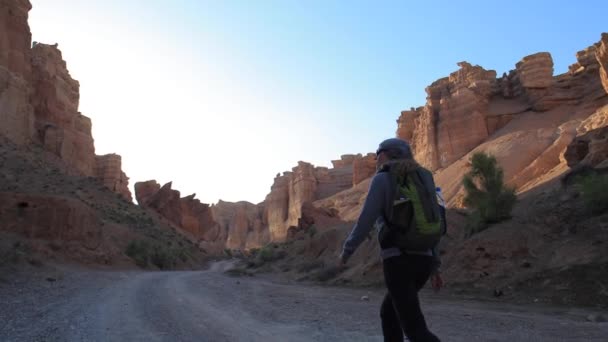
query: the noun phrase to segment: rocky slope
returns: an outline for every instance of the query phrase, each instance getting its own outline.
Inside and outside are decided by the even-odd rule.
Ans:
[[[417,160],[434,171],[438,185],[442,186],[446,198],[451,206],[461,207],[463,192],[461,180],[468,167],[468,162],[473,152],[484,151],[495,155],[504,169],[507,182],[522,193],[562,175],[572,166],[580,162],[594,166],[606,159],[604,131],[608,101],[606,89],[606,50],[608,35],[604,34],[601,41],[577,53],[576,60],[567,73],[554,76],[552,56],[544,52],[525,57],[515,65],[515,69],[497,79],[496,72],[465,62],[458,63],[460,69],[428,86],[426,106],[402,112],[398,120],[397,136],[411,143]],[[347,222],[356,219],[367,192],[368,180],[375,170],[374,154],[365,155],[346,155],[333,162],[333,168],[319,168],[302,161],[289,172],[277,175],[265,201],[257,205],[249,204],[251,208],[237,226],[226,222],[221,229],[216,221],[203,229],[212,233],[200,232],[199,237],[209,243],[215,241],[228,248],[245,248],[258,247],[270,241],[285,241],[289,232],[304,228],[303,221],[339,222]],[[303,210],[306,205],[310,208],[306,221]],[[222,209],[223,214],[231,211]]]
[[[246,202],[233,203],[222,201],[212,206],[200,202],[192,195],[181,199],[179,192],[171,189],[171,182],[161,187],[155,180],[135,183],[136,198],[139,204],[158,213],[194,236],[205,249],[211,250],[259,248],[272,241],[284,241],[289,233],[315,224],[315,219],[325,222],[340,222],[331,218],[331,213],[315,209],[311,203],[328,197],[364,183],[375,171],[375,160],[373,154],[359,155],[344,155],[338,160],[332,161],[333,168],[316,167],[309,163],[301,162],[290,171],[276,176],[270,191],[263,202],[256,205]]]
[[[131,265],[136,261],[143,266],[167,268],[199,266],[204,253],[191,241],[179,234],[179,229],[162,218],[139,207],[107,188],[97,178],[69,174],[69,167],[62,159],[38,146],[19,146],[4,137],[0,137],[0,239],[0,274],[4,271],[5,263],[25,258],[31,262],[38,263],[42,261],[72,262],[123,267]],[[141,249],[129,251],[134,243],[145,244]]]
[[[163,186],[152,180],[135,184],[138,207],[133,206],[119,155],[96,156],[90,120],[79,112],[79,83],[71,77],[57,45],[32,44],[27,18],[31,5],[28,0],[0,0],[0,215],[0,235],[27,240],[29,248],[45,256],[102,264],[141,263],[141,246],[130,243],[144,240],[154,247],[145,258],[169,258],[172,265],[193,265],[201,258],[201,248],[214,255],[227,249],[248,250],[263,247],[270,242],[286,242],[283,267],[296,265],[305,274],[322,270],[320,277],[333,282],[376,283],[381,279],[375,240],[366,241],[353,260],[354,267],[338,274],[322,268],[331,265],[365,198],[370,178],[375,170],[374,155],[344,155],[328,169],[301,162],[290,171],[278,174],[263,203],[201,203],[194,194],[184,197],[168,183]],[[464,217],[457,211],[450,211],[450,235],[444,243],[446,274],[455,285],[514,293],[517,288],[545,290],[553,296],[564,288],[572,290],[572,301],[590,303],[585,293],[595,295],[599,303],[606,303],[604,289],[588,277],[601,279],[606,266],[605,214],[593,215],[586,213],[575,188],[560,188],[559,181],[566,173],[591,168],[602,171],[608,167],[606,133],[608,122],[608,34],[603,34],[599,42],[577,53],[576,60],[567,73],[554,76],[551,54],[544,52],[525,57],[509,72],[497,78],[496,72],[465,62],[458,63],[460,69],[428,86],[426,105],[402,112],[397,122],[397,136],[411,142],[417,160],[432,170],[451,207],[461,207],[463,192],[461,181],[473,152],[484,151],[495,155],[504,169],[507,183],[517,188],[521,200],[511,221],[495,226],[471,239],[463,239]],[[125,255],[130,246],[131,259]]]
[[[427,102],[425,106],[402,112],[398,122],[397,136],[411,142],[415,152],[416,159],[433,171],[448,167],[479,145],[491,139],[493,135],[514,119],[527,114],[545,114],[544,119],[548,126],[587,116],[606,102],[606,90],[601,86],[606,80],[605,54],[606,34],[600,42],[584,50],[577,53],[577,62],[571,66],[568,73],[553,77],[553,62],[550,54],[545,52],[525,57],[517,64],[515,69],[497,79],[496,72],[464,62],[458,63],[460,69],[448,77],[440,79],[426,88]],[[546,120],[550,113],[561,112],[565,110],[569,113],[555,120]]]
[[[447,284],[446,291],[452,295],[525,303],[546,303],[573,306],[584,306],[608,308],[608,294],[604,285],[608,280],[608,213],[593,214],[589,212],[577,186],[562,186],[559,181],[546,184],[520,199],[514,211],[512,219],[493,226],[470,238],[465,238],[466,218],[464,213],[454,210],[448,212],[448,235],[442,240],[441,247],[443,276]],[[291,279],[346,285],[379,286],[383,284],[382,270],[377,242],[374,234],[362,244],[344,269],[338,267],[338,257],[345,237],[352,228],[351,224],[333,225],[317,231],[304,230],[285,243],[270,245],[246,258],[240,267],[240,274],[253,274],[271,272],[282,274]]]
[[[0,83],[0,133],[17,145],[24,146],[33,144],[42,146],[48,151],[58,156],[69,166],[69,173],[97,178],[112,190],[131,200],[127,177],[121,169],[121,157],[113,154],[102,156],[95,155],[94,141],[91,132],[92,121],[78,111],[79,101],[79,83],[71,77],[57,45],[36,44],[32,45],[31,34],[27,20],[31,5],[28,0],[1,0],[0,6]]]
[[[108,265],[126,265],[135,261],[141,265],[153,265],[164,268],[198,264],[203,254],[191,241],[176,233],[179,229],[157,215],[152,215],[132,204],[127,177],[121,169],[121,156],[114,154],[96,156],[91,129],[91,120],[79,112],[79,83],[71,77],[57,45],[33,44],[27,19],[31,4],[28,0],[0,0],[0,218],[0,241],[15,241],[0,247],[0,269],[6,260],[18,259],[21,254],[36,254],[46,260],[56,259]]]
[[[542,53],[526,57],[508,74],[497,79],[495,73],[464,62],[459,64],[460,70],[428,86],[427,106],[403,112],[398,122],[397,136],[412,142],[416,158],[435,171],[436,182],[442,187],[451,207],[461,207],[463,192],[461,181],[473,152],[484,151],[496,156],[505,173],[506,182],[517,189],[519,201],[510,220],[495,225],[471,238],[465,238],[466,211],[451,209],[448,214],[449,231],[440,248],[444,262],[443,268],[449,291],[461,294],[520,301],[608,307],[608,295],[605,287],[608,264],[607,212],[592,212],[574,175],[587,172],[604,174],[608,172],[607,134],[608,120],[608,102],[605,60],[608,35],[603,34],[600,42],[578,53],[568,73],[553,77],[551,55]],[[285,244],[272,245],[252,257],[244,266],[250,269],[243,272],[272,271],[284,273],[296,279],[305,279],[341,284],[380,284],[382,280],[377,242],[372,237],[361,246],[345,271],[336,266],[336,257],[352,225],[332,223],[299,232]],[[313,202],[313,206],[344,222],[351,222],[357,218],[367,192],[368,180],[349,189]]]

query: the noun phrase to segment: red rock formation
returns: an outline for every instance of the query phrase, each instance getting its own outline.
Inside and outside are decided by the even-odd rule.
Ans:
[[[364,157],[360,155],[343,155],[340,160],[332,161],[334,168],[317,167],[305,162],[299,162],[297,167],[293,168],[291,172],[286,172],[282,175],[277,176],[265,201],[265,210],[269,228],[271,241],[282,241],[286,239],[288,227],[297,227],[302,216],[302,209],[307,203],[326,198],[352,187],[355,181],[360,182],[375,173],[375,166],[370,170],[370,159],[372,162],[375,155],[371,154]]]
[[[440,79],[427,87],[427,102],[424,107],[403,111],[398,121],[397,136],[409,142],[412,146],[415,158],[423,165],[432,170],[445,168],[464,156],[518,116],[527,112],[546,112],[559,107],[588,105],[583,111],[589,112],[589,107],[597,106],[607,95],[601,84],[604,77],[602,64],[606,59],[606,43],[604,34],[601,42],[577,53],[577,61],[566,74],[553,77],[553,62],[549,53],[539,53],[525,57],[516,65],[516,69],[496,80],[496,73],[465,62],[459,63],[460,69],[446,78]]]
[[[220,201],[212,207],[213,219],[218,224],[220,240],[225,241],[225,248],[243,250],[262,247],[270,241],[270,236],[268,226],[264,219],[264,204],[256,205],[246,202],[231,203],[231,202]]]
[[[398,125],[397,133],[397,137],[409,142],[416,160],[429,168],[435,169],[439,167],[437,155],[436,132],[436,120],[438,113],[433,110],[433,103],[437,106],[441,98],[441,93],[439,90],[432,94],[429,86],[426,90],[428,95],[427,98],[427,106],[414,109],[413,107],[410,111],[403,111],[397,121]]]
[[[174,224],[180,227],[181,223],[181,213],[180,192],[172,189],[172,182],[169,182],[161,187],[158,192],[149,198],[147,202],[140,204],[143,207],[152,209],[160,214]],[[136,197],[139,197],[136,193]]]
[[[25,145],[30,142],[34,131],[34,113],[33,108],[29,102],[31,90],[29,86],[22,77],[18,77],[3,66],[0,66],[0,133],[19,145]]]
[[[510,80],[515,91],[515,96],[522,96],[531,106],[533,110],[540,111],[546,111],[558,105],[555,101],[546,101],[549,99],[547,95],[551,93],[554,82],[553,75],[553,61],[551,55],[546,52],[542,52],[536,54],[524,57],[520,62],[516,64],[515,77]]]
[[[354,162],[362,156],[349,154],[347,155],[342,155],[339,160],[332,160],[333,168],[319,167],[314,168],[314,175],[317,181],[317,186],[314,198],[315,199],[325,198],[339,192],[347,189],[352,186],[352,180],[354,176]]]
[[[376,157],[374,153],[370,153],[365,156],[358,155],[353,162],[353,176],[352,185],[354,186],[360,183],[366,179],[374,175],[376,171]]]
[[[553,77],[553,61],[551,55],[545,51],[524,57],[520,62],[516,64],[516,70],[521,86],[525,88],[541,89],[550,88],[554,82]]]
[[[329,208],[316,207],[311,203],[306,203],[302,209],[302,216],[299,221],[298,226],[299,230],[305,230],[312,227],[316,229],[323,229],[333,227],[340,224],[344,223],[338,216],[338,214],[336,210]]]
[[[343,168],[352,166],[352,165],[354,161],[357,156],[352,154],[348,154],[346,155],[342,155],[339,160],[332,160],[333,169],[334,168]]]
[[[302,206],[306,203],[314,200],[317,190],[317,180],[315,176],[315,170],[313,165],[305,162],[299,162],[297,167],[293,168],[290,177],[289,196],[288,219],[285,223],[287,227],[297,225],[298,220],[301,216]],[[280,240],[284,239],[283,231],[280,231],[278,235],[273,235]],[[275,234],[278,230],[274,230]]]
[[[597,46],[596,57],[600,67],[600,75],[603,86],[606,92],[608,93],[608,33],[603,33],[600,41]]]
[[[415,108],[413,107],[408,110],[402,111],[400,116],[396,121],[398,126],[396,135],[402,139],[411,143],[412,145],[415,141],[414,136],[416,125],[417,127],[416,121],[420,116],[424,107]]]
[[[79,200],[55,196],[11,193],[0,193],[0,215],[2,219],[0,226],[0,231],[6,231],[19,233],[32,240],[57,240],[67,242],[80,242],[83,248],[91,250],[96,249],[102,242],[101,238],[103,225],[94,210]]]
[[[159,183],[154,180],[150,180],[148,181],[135,183],[134,188],[135,192],[135,196],[138,204],[143,207],[146,207],[151,198],[159,191],[161,187]]]
[[[83,175],[97,177],[105,185],[113,191],[122,195],[128,200],[132,200],[128,185],[128,178],[121,168],[122,161],[120,156],[115,154],[96,156],[91,130],[92,124],[90,119],[78,112],[79,100],[79,83],[71,77],[62,56],[61,52],[56,45],[37,44],[33,47],[32,68],[32,82],[34,89],[32,101],[35,111],[35,124],[39,141],[47,150],[55,154]]]
[[[29,0],[0,0],[0,66],[4,67],[29,82],[31,70],[30,60],[31,56],[31,35],[28,23],[28,13],[32,7]]]
[[[314,168],[311,164],[303,162],[299,162],[297,167],[293,167],[292,172],[285,172],[284,175],[275,179],[275,183],[271,188],[271,193],[267,196],[265,209],[270,231],[270,237],[272,241],[281,241],[285,240],[288,227],[297,225],[298,220],[301,216],[301,209],[304,203],[314,200],[317,189],[317,181],[315,175]]]
[[[101,182],[126,198],[131,199],[127,185],[128,178],[120,169],[120,156],[96,157],[91,130],[91,120],[78,112],[79,98],[79,83],[71,77],[57,45],[36,44],[32,47],[30,28],[27,21],[31,3],[27,0],[0,0],[0,133],[19,145],[38,143],[50,152],[60,157],[76,173],[87,176],[100,177]]]
[[[114,154],[108,154],[101,156],[96,156],[95,167],[95,177],[99,179],[107,187],[111,190],[122,195],[128,200],[132,202],[132,196],[128,186],[128,178],[122,170],[122,159],[120,155]]]
[[[266,216],[269,225],[270,239],[274,241],[283,238],[286,233],[286,229],[289,225],[287,223],[289,216],[289,207],[290,203],[289,190],[291,180],[289,172],[285,174],[277,176],[274,180],[270,193],[265,197],[265,218]]]
[[[247,202],[234,203],[222,201],[211,207],[207,204],[201,202],[192,195],[180,199],[180,192],[172,189],[170,182],[161,187],[155,180],[144,182],[135,183],[135,195],[140,206],[153,210],[189,234],[188,236],[200,242],[201,246],[213,252],[219,252],[226,248],[231,249],[248,249],[261,247],[270,241],[270,233],[265,215],[264,204],[255,205]]]
[[[29,143],[34,131],[34,119],[33,108],[29,102],[31,94],[31,88],[28,82],[31,76],[31,66],[29,62],[31,55],[30,45],[31,37],[29,26],[27,22],[28,12],[32,7],[28,0],[18,1],[0,0],[0,134],[4,135],[17,144],[22,145]]]
[[[427,95],[427,103],[425,107],[403,112],[398,122],[398,137],[411,143],[415,158],[424,165],[433,170],[448,165],[455,160],[483,141],[489,134],[485,119],[489,111],[489,100],[496,82],[496,73],[465,62],[458,63],[461,69],[453,73],[449,77],[438,80],[426,88]]]
[[[197,199],[194,198],[195,194],[191,195],[180,199],[181,214],[180,225],[183,229],[191,233],[195,236],[203,239],[208,231],[216,225],[212,215],[209,204],[202,203]]]
[[[32,61],[34,94],[32,102],[35,108],[36,124],[39,138],[46,149],[61,157],[67,163],[75,168],[84,175],[93,176],[95,168],[95,156],[93,139],[91,133],[91,120],[78,112],[79,98],[79,83],[71,78],[67,70],[65,62],[56,46],[37,44],[33,49],[33,56]]]
[[[567,147],[564,153],[564,157],[569,167],[573,167],[579,165],[584,165],[594,167],[608,160],[608,106],[604,107],[582,123],[578,130],[578,135]]]
[[[216,224],[213,218],[211,210],[208,204],[202,203],[197,199],[195,199],[195,194],[180,199],[180,192],[172,189],[172,183],[170,182],[161,187],[155,180],[145,182],[139,182],[135,184],[135,196],[140,206],[153,210],[189,234],[191,238],[198,240],[205,239],[208,233],[213,230]],[[215,240],[220,237],[214,236]]]

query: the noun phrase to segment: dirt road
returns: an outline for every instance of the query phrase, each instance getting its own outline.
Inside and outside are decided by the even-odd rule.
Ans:
[[[297,341],[382,341],[378,309],[383,294],[378,291],[373,291],[320,287],[300,284],[281,284],[253,277],[230,277],[223,273],[227,264],[217,264],[208,271],[173,272],[125,272],[69,271],[57,279],[6,281],[0,283],[0,341]],[[586,311],[558,312],[554,310],[532,311],[520,307],[434,299],[432,294],[423,295],[425,311],[432,330],[445,341],[605,341],[608,334],[608,323],[585,322]],[[369,297],[369,301],[360,299],[365,295]]]

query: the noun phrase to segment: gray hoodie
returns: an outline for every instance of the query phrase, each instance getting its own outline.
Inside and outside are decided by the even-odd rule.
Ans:
[[[391,218],[396,186],[389,172],[378,172],[372,179],[367,197],[359,217],[343,246],[342,259],[346,261],[370,233],[375,226],[379,235],[385,224],[385,217]],[[404,251],[408,254],[426,255],[435,257],[434,267],[433,272],[437,271],[440,265],[440,261],[436,246],[433,250],[429,250],[425,252],[413,251]],[[381,249],[381,255],[382,259],[401,255],[402,253],[400,249],[393,247]],[[429,171],[429,179],[424,180],[427,182],[432,182],[432,188],[435,188],[434,182]],[[417,165],[414,161],[410,161],[410,165]]]

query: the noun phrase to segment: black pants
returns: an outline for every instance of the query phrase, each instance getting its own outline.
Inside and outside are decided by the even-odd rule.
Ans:
[[[383,333],[385,342],[402,342],[405,334],[411,342],[436,342],[441,341],[429,331],[422,313],[418,296],[419,291],[429,279],[432,265],[432,257],[416,255],[402,255],[384,260],[383,265],[385,283],[388,290],[381,307],[381,316]]]

